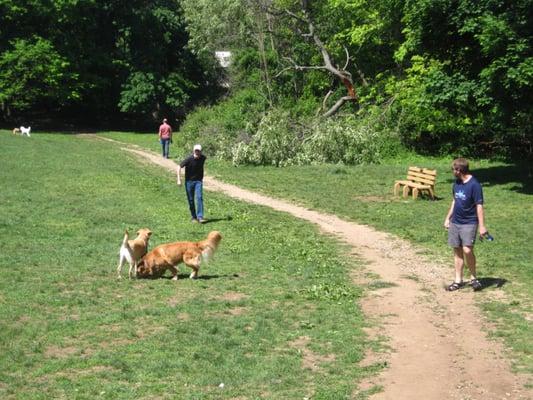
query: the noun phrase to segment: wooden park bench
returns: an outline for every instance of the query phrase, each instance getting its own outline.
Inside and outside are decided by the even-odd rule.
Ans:
[[[405,180],[396,180],[394,186],[394,194],[398,195],[401,187],[403,186],[403,197],[407,198],[411,189],[412,191],[412,196],[415,200],[421,192],[427,192],[433,201],[435,198],[435,190],[434,190],[436,179],[437,171],[435,170],[411,166],[408,170],[407,177]]]

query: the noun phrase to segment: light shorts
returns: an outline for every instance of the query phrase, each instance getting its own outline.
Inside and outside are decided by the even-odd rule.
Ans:
[[[452,247],[474,246],[478,225],[476,224],[458,224],[450,223],[448,231],[448,244]]]

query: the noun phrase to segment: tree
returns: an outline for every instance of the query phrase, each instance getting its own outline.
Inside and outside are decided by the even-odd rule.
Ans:
[[[77,75],[69,71],[69,62],[57,52],[50,42],[40,37],[35,37],[30,40],[16,39],[11,42],[12,49],[3,52],[0,58],[0,106],[4,115],[9,117],[12,110],[26,110],[37,104],[46,104],[48,108],[58,107],[79,98],[80,94],[76,81]]]
[[[416,102],[424,102],[440,112],[448,113],[450,117],[442,121],[442,129],[448,134],[441,136],[441,142],[450,142],[463,147],[475,145],[480,150],[479,142],[490,150],[503,151],[526,151],[533,156],[533,16],[531,12],[533,0],[521,0],[512,2],[461,0],[457,1],[427,0],[425,1],[406,1],[404,21],[406,38],[396,55],[398,61],[407,63],[412,59],[424,59],[427,63],[440,65],[438,74],[432,74],[423,83],[424,90]],[[416,129],[422,134],[431,136],[431,132],[423,132],[423,126]]]
[[[78,0],[74,1],[52,0],[44,2],[35,0],[10,0],[0,2],[0,57],[9,71],[3,70],[4,87],[3,96],[5,113],[47,111],[52,105],[61,113],[101,121],[111,116],[115,121],[117,113],[124,112],[123,117],[133,117],[137,120],[151,120],[163,113],[169,116],[183,115],[192,102],[200,101],[209,94],[208,87],[215,84],[214,74],[187,48],[188,38],[180,2],[175,0],[157,0],[149,2],[141,0]],[[18,79],[22,60],[26,60],[24,76],[38,77],[41,81],[33,90],[25,90],[24,100],[6,102],[25,82]],[[40,65],[50,61],[52,69],[42,71]],[[21,60],[17,65],[16,57]]]

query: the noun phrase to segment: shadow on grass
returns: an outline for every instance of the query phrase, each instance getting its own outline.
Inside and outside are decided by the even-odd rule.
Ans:
[[[486,277],[484,278],[478,278],[478,279],[482,286],[481,290],[494,286],[495,288],[499,288],[506,284],[507,280],[502,278]]]
[[[207,275],[200,275],[194,280],[198,280],[225,279],[232,279],[239,278],[239,275],[234,273],[234,274],[221,275],[215,274],[211,275],[205,274]],[[141,280],[153,280],[162,279],[171,280],[173,276],[167,275],[159,277],[155,277],[139,278]],[[184,279],[189,279],[190,274],[183,273],[179,273],[178,276],[178,281]]]
[[[517,164],[515,165],[508,165],[496,166],[478,169],[474,169],[472,173],[483,186],[487,187],[499,185],[512,185],[509,190],[524,194],[531,195],[533,194],[533,169],[531,166],[524,164]],[[453,177],[449,177],[449,181],[450,185],[453,181]]]
[[[203,225],[216,222],[225,221],[232,221],[233,217],[229,215],[223,218],[211,218],[204,220]]]

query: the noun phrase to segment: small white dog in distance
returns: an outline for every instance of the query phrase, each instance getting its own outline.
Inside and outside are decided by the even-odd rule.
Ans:
[[[31,130],[31,126],[27,127],[27,128],[23,126],[20,127],[21,135],[23,136],[25,135],[29,137],[31,136],[30,134]]]
[[[14,133],[12,134],[21,134],[21,136],[26,136],[30,137],[31,127],[26,127],[22,126],[19,128],[14,128],[12,132]]]
[[[118,278],[121,278],[121,271],[123,264],[127,261],[130,266],[128,275],[130,279],[137,276],[137,266],[140,260],[148,251],[148,242],[152,232],[147,228],[142,228],[137,231],[137,236],[134,240],[129,240],[128,230],[126,230],[119,253],[119,263],[117,269]]]

